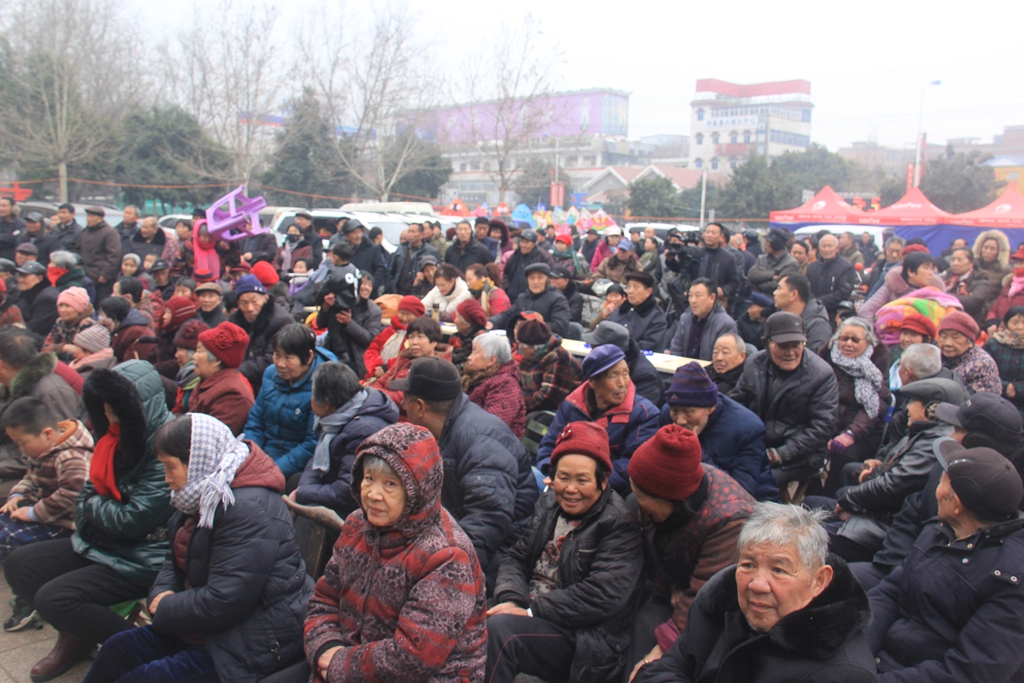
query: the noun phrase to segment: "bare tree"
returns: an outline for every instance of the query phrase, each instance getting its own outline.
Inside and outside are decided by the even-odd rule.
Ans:
[[[58,170],[60,200],[68,201],[68,166],[91,163],[111,147],[121,122],[143,95],[141,57],[132,41],[122,40],[127,32],[117,0],[23,0],[8,6],[3,34],[4,47],[0,101],[0,142],[7,160],[26,168]]]
[[[279,110],[293,66],[282,47],[285,43],[277,32],[278,16],[273,6],[257,5],[242,9],[228,0],[223,0],[209,11],[197,6],[191,29],[180,34],[172,45],[163,48],[166,81],[182,107],[193,114],[204,128],[232,153],[234,175],[247,186],[264,161],[273,143],[273,127],[267,125],[266,117]]]
[[[456,106],[461,119],[467,121],[472,145],[485,161],[483,166],[498,188],[500,201],[505,201],[512,188],[516,170],[513,160],[546,133],[547,129],[559,114],[548,107],[548,98],[554,87],[557,68],[562,58],[559,46],[543,34],[539,22],[527,14],[520,25],[503,24],[495,45],[488,45],[464,64],[462,81],[456,85],[457,91],[452,93],[452,101],[468,102]]]

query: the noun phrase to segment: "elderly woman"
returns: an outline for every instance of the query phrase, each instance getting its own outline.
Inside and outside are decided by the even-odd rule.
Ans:
[[[200,320],[191,320],[180,327],[173,341],[175,348],[175,360],[179,368],[175,376],[175,381],[178,386],[175,404],[171,411],[176,414],[182,414],[188,412],[190,395],[200,380],[196,373],[193,359],[198,343],[198,335],[209,328],[206,323]]]
[[[980,331],[978,326],[972,317],[961,311],[953,311],[944,317],[938,327],[938,344],[943,357],[943,366],[951,370],[972,393],[985,392],[1001,395],[1003,390],[998,367],[992,357],[976,344]]]
[[[976,239],[972,247],[973,257],[976,268],[988,276],[992,284],[997,290],[1002,287],[1005,276],[1012,272],[1010,261],[1012,260],[1009,240],[1003,231],[993,229],[981,232]]]
[[[828,552],[828,537],[820,522],[823,515],[797,506],[766,502],[757,504],[739,535],[739,563],[716,574],[701,590],[690,611],[687,627],[664,657],[641,667],[633,683],[661,683],[670,681],[743,680],[752,683],[772,683],[780,681],[842,681],[846,683],[874,683],[876,665],[863,631],[872,617],[866,594],[844,561]]]
[[[520,383],[518,364],[513,359],[507,338],[499,335],[485,334],[473,339],[472,351],[465,364],[462,375],[463,390],[472,402],[499,418],[509,426],[518,439],[522,439],[525,432],[526,409]]]
[[[846,463],[862,461],[876,453],[881,440],[885,417],[891,401],[891,393],[888,385],[889,355],[887,347],[878,340],[870,322],[858,317],[845,320],[820,355],[832,367],[837,379],[839,402],[835,436],[828,443],[830,470],[836,476],[829,476],[824,488],[825,494],[831,497],[842,483],[839,474]]]
[[[635,450],[657,432],[659,424],[659,411],[649,400],[637,394],[630,376],[624,352],[615,345],[606,344],[594,348],[582,363],[582,374],[585,381],[566,398],[559,408],[549,430],[539,446],[537,457],[538,466],[545,474],[558,436],[564,427],[572,422],[594,422],[607,430],[613,468],[610,477],[611,488],[628,495],[629,485],[627,470],[629,459]]]
[[[898,390],[903,384],[898,372],[900,360],[904,351],[914,344],[934,344],[938,334],[934,322],[928,317],[916,312],[912,312],[905,315],[900,325],[899,345],[890,350],[889,385],[892,391]]]
[[[317,582],[305,623],[305,654],[318,680],[336,682],[372,680],[398,680],[408,683],[483,681],[485,658],[485,579],[472,544],[452,516],[441,505],[443,466],[436,442],[428,430],[404,423],[388,426],[366,439],[357,451],[352,471],[352,493],[359,498],[359,509],[347,517],[323,576]]]
[[[142,264],[142,260],[139,255],[132,253],[127,253],[122,258],[120,268],[121,277],[138,277]]]
[[[192,358],[199,383],[193,388],[189,401],[188,413],[202,413],[215,417],[227,426],[236,437],[242,433],[254,402],[252,390],[247,381],[237,369],[242,364],[249,337],[240,327],[226,321],[214,328],[199,333],[195,351]]]
[[[313,374],[310,404],[315,417],[314,424],[318,437],[313,457],[306,466],[296,490],[289,495],[299,505],[320,505],[330,508],[344,518],[360,507],[358,501],[353,495],[351,474],[357,448],[366,439],[399,419],[399,409],[389,397],[377,390],[362,388],[356,375],[349,367],[339,362],[322,363]]]
[[[443,337],[439,323],[431,318],[423,317],[412,320],[406,331],[406,348],[400,352],[388,371],[366,386],[386,392],[397,405],[402,406],[403,392],[389,389],[390,383],[397,379],[403,379],[408,375],[409,367],[413,360],[423,357],[439,357],[450,361],[452,350],[451,345],[440,343]]]
[[[42,345],[42,352],[56,352],[60,358],[66,360],[72,357],[73,349],[65,348],[72,344],[74,336],[80,331],[96,322],[94,309],[90,301],[88,293],[82,287],[70,287],[58,294],[57,303],[57,319]]]
[[[487,683],[511,683],[519,673],[553,679],[587,682],[620,680],[624,673],[634,611],[643,585],[642,533],[634,513],[608,484],[613,467],[606,431],[591,421],[560,425],[551,458],[549,487],[539,500],[528,532],[511,548],[500,568],[494,592],[495,605],[487,613]]]
[[[301,656],[303,622],[314,582],[306,572],[290,514],[280,496],[286,481],[269,456],[251,441],[238,441],[224,424],[205,414],[181,416],[159,428],[153,446],[171,491],[172,516],[166,532],[173,546],[149,592],[149,608],[153,625],[124,631],[107,640],[84,681],[91,683],[142,680],[158,683],[184,680],[227,681],[255,681],[292,663]]]
[[[434,288],[430,290],[422,300],[428,316],[436,309],[441,320],[447,322],[451,320],[458,306],[462,301],[472,298],[467,285],[463,279],[462,274],[455,266],[445,263],[438,267],[434,277]]]
[[[292,477],[302,471],[312,455],[317,441],[313,427],[314,417],[310,405],[312,386],[311,375],[321,363],[337,360],[332,353],[316,345],[315,335],[310,328],[299,323],[292,323],[282,328],[272,339],[273,364],[265,370],[261,387],[248,416],[244,431],[248,437],[271,456],[286,478]],[[288,489],[294,489],[296,479]]]
[[[99,303],[102,316],[109,320],[108,326],[112,327],[112,348],[119,363],[134,359],[149,360],[157,348],[157,341],[148,319],[144,314],[130,305],[125,299],[118,296],[111,296]]]
[[[950,255],[949,268],[941,275],[948,293],[955,295],[967,313],[976,319],[979,325],[984,323],[986,310],[999,294],[1002,284],[993,284],[987,273],[975,267],[972,258],[972,252],[966,247],[953,248]]]
[[[1024,416],[1024,306],[1014,306],[1007,311],[998,330],[989,338],[984,348],[997,364],[1003,389],[1002,395],[1014,404]]]
[[[197,308],[194,302],[189,298],[177,296],[172,296],[165,305],[160,323],[159,345],[157,349],[156,364],[163,375],[169,373],[170,369],[165,370],[164,368],[172,368],[176,365],[174,357],[176,350],[173,341],[179,329],[188,321],[197,317]]]
[[[111,336],[109,330],[103,325],[90,325],[75,335],[71,345],[73,360],[69,363],[70,367],[81,375],[85,380],[96,369],[112,369],[116,363],[111,346]]]
[[[520,361],[519,368],[522,390],[527,412],[542,411],[556,411],[567,396],[578,387],[582,380],[580,362],[562,346],[562,338],[553,334],[547,324],[539,320],[524,320],[514,332]]]

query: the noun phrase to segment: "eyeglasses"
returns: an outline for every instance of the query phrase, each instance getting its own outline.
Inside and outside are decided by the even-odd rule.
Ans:
[[[845,343],[847,342],[860,343],[864,341],[864,338],[852,336],[840,336],[838,341]]]

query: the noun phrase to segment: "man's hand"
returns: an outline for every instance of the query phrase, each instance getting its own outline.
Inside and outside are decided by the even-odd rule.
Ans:
[[[6,501],[0,508],[0,514],[9,513],[13,512],[19,508],[19,501],[22,497],[20,495],[12,498]]]
[[[858,479],[858,483],[863,483],[872,473],[875,469],[882,464],[882,461],[875,459],[868,459],[863,463],[863,467]]]
[[[383,366],[379,366],[375,368],[374,373],[374,377],[377,378],[383,376],[385,373]]]
[[[846,521],[851,518],[851,513],[842,508],[841,504],[838,502],[834,511],[835,516],[842,521]]]
[[[425,277],[422,271],[417,273],[413,284],[414,286],[418,285],[424,281]]]
[[[341,646],[337,646],[328,649],[322,653],[317,662],[317,667],[319,670],[320,677],[327,681],[327,671],[333,658],[337,653],[345,648]]]
[[[159,604],[163,598],[169,595],[173,595],[175,591],[171,591],[167,590],[156,595],[150,603],[148,609],[151,615],[155,615],[157,609]]]
[[[1015,398],[1017,393],[1013,383],[1012,382],[1007,384],[1005,393],[1008,398]]]
[[[253,257],[252,253],[251,252],[247,252],[241,257],[246,261],[252,261]]]
[[[769,462],[771,466],[776,466],[781,465],[781,457],[778,452],[775,448],[768,448],[767,451],[767,455]]]
[[[663,656],[663,652],[659,645],[655,645],[651,652],[638,662],[634,667],[628,679],[629,683],[631,683],[641,667],[646,664],[658,660]]]
[[[322,308],[328,309],[334,306],[336,299],[336,295],[333,293],[329,293],[324,296],[322,303]]]
[[[485,329],[490,330],[494,329],[493,328],[493,323],[489,321],[488,321],[485,326]]]
[[[487,616],[491,616],[501,614],[507,614],[521,616],[528,616],[526,609],[519,607],[514,602],[505,602],[496,605],[487,611]]]
[[[352,320],[351,310],[345,309],[335,315],[335,319],[339,324],[347,326]]]

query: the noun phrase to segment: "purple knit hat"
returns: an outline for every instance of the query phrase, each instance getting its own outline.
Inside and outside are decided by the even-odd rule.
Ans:
[[[717,405],[718,399],[718,388],[706,372],[697,361],[693,361],[683,366],[680,366],[673,375],[669,389],[666,395],[666,401],[669,405],[682,406],[709,407]]]

